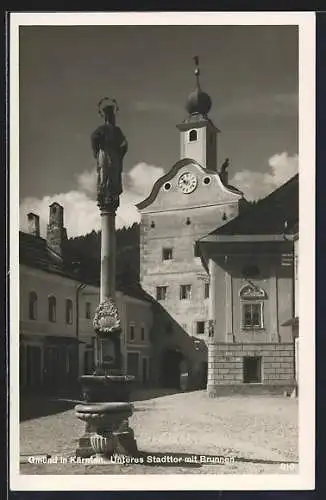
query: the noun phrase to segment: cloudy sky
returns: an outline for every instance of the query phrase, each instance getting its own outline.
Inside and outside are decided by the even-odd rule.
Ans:
[[[30,211],[40,214],[42,232],[46,226],[49,204],[56,199],[65,206],[65,224],[71,237],[99,228],[100,220],[95,201],[95,166],[90,146],[90,135],[100,122],[96,105],[102,96],[116,97],[120,108],[118,121],[130,144],[124,164],[124,189],[117,219],[117,228],[140,219],[134,205],[148,195],[154,181],[171,167],[179,158],[179,135],[176,125],[185,118],[184,104],[188,94],[195,86],[192,57],[197,54],[200,59],[202,88],[212,96],[213,106],[209,116],[222,132],[219,139],[219,163],[229,156],[231,162],[230,181],[244,191],[248,199],[261,198],[296,173],[298,146],[298,45],[297,28],[293,26],[25,26],[20,29],[20,204],[21,229],[26,229],[26,214]]]

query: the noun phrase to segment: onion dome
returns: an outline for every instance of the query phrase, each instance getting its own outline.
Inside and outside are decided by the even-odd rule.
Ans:
[[[212,102],[210,96],[199,88],[197,88],[189,94],[186,104],[186,108],[189,114],[193,114],[198,113],[203,115],[207,115],[212,106]]]
[[[198,66],[199,62],[199,58],[196,56],[194,59],[196,66],[194,72],[196,76],[196,81],[197,85],[195,90],[190,93],[187,99],[186,105],[186,109],[189,114],[200,114],[206,116],[210,110],[212,105],[212,101],[209,95],[205,92],[201,90],[199,81],[200,71]]]

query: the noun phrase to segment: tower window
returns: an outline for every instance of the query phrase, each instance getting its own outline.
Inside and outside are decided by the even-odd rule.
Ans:
[[[165,300],[167,295],[167,286],[158,286],[156,289],[156,299],[159,300]]]
[[[189,284],[185,285],[180,285],[180,300],[190,300],[191,298],[191,285]]]
[[[162,258],[164,261],[168,260],[172,260],[173,258],[173,249],[171,248],[163,248],[162,253]]]
[[[190,142],[195,141],[197,141],[197,131],[195,130],[191,130],[189,133],[189,140]]]
[[[205,299],[209,298],[209,283],[205,283],[204,286],[204,297]]]
[[[197,321],[196,326],[196,334],[199,335],[203,335],[205,332],[205,321]]]

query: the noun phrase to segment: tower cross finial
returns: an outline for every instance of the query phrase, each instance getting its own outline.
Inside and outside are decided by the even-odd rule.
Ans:
[[[199,78],[200,74],[199,63],[199,58],[198,56],[194,56],[195,69],[194,72],[196,76],[196,79],[197,87],[200,88],[200,83]]]

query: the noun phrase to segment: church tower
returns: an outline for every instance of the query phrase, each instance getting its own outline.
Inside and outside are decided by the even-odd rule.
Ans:
[[[196,89],[190,93],[186,102],[186,119],[176,127],[180,130],[181,156],[166,174],[156,181],[149,196],[136,206],[141,213],[140,232],[140,280],[143,289],[156,301],[154,327],[155,340],[156,360],[153,365],[157,371],[158,383],[166,387],[177,387],[181,361],[187,366],[186,371],[191,374],[192,387],[205,387],[204,376],[207,363],[207,344],[209,335],[209,302],[210,286],[208,273],[199,257],[196,243],[199,239],[237,216],[241,207],[245,202],[242,192],[228,184],[226,168],[229,162],[224,162],[220,170],[217,165],[217,136],[219,131],[208,116],[212,103],[210,96],[201,89],[199,77],[198,57],[195,61]]]
[[[208,116],[208,114],[212,106],[212,102],[210,96],[200,88],[200,79],[199,58],[195,57],[195,65],[196,87],[189,95],[186,104],[186,109],[188,113],[187,118],[182,123],[176,126],[180,132],[180,158],[191,158],[197,161],[201,166],[210,170],[217,170],[217,136],[220,131],[213,123]]]

